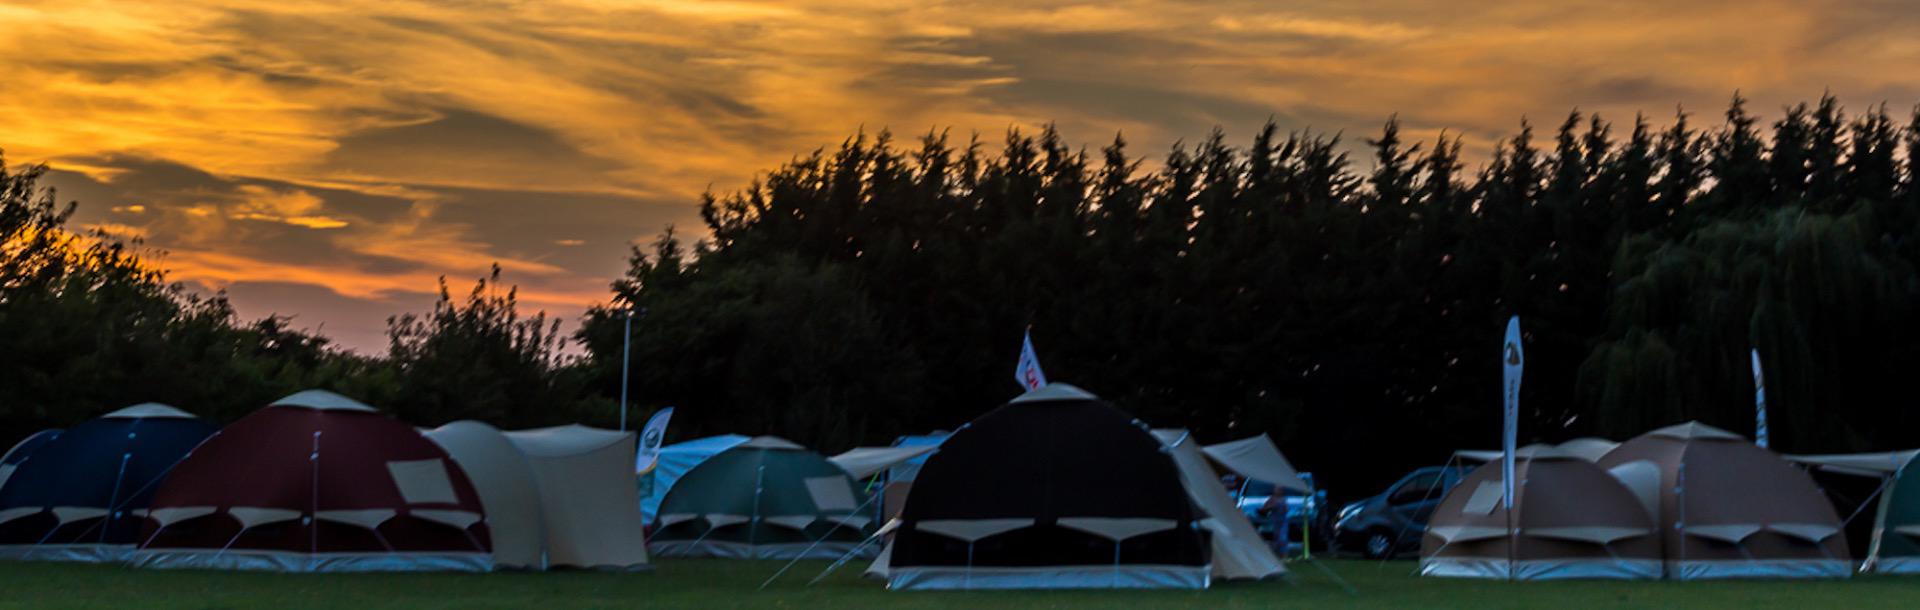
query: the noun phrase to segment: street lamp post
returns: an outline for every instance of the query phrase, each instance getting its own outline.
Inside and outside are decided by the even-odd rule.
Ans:
[[[619,402],[619,430],[624,433],[627,429],[627,422],[628,398],[630,366],[631,332],[634,311],[631,307],[625,310],[625,323],[623,337],[623,350],[620,397]]]

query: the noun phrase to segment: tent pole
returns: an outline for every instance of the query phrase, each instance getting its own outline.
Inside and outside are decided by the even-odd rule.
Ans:
[[[830,528],[804,550],[798,554],[784,566],[761,585],[760,589],[764,590],[769,584],[782,575],[801,559],[805,557],[823,542],[844,523],[837,520],[834,526]],[[849,515],[856,515],[879,496],[870,494],[866,502],[853,510]]]
[[[106,507],[108,512],[104,519],[99,538],[100,544],[106,544],[108,536],[116,516],[116,504],[118,504],[118,493],[121,487],[132,453],[129,451],[124,453],[110,498]]]
[[[843,554],[818,575],[807,583],[810,586],[816,584],[843,565],[848,562],[862,550],[872,543],[876,539],[882,536],[877,534],[863,541],[845,554]]]

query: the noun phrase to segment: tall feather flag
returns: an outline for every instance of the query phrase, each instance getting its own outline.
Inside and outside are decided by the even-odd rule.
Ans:
[[[1766,410],[1766,394],[1761,362],[1757,349],[1752,349],[1751,357],[1754,379],[1756,416],[1755,443],[1760,447],[1765,448],[1769,446],[1768,433],[1768,424]]]
[[[1024,336],[1021,353],[1015,371],[1015,379],[1024,389],[1031,391],[1046,385],[1047,381],[1039,363],[1031,338],[1030,328]]]
[[[1507,325],[1503,351],[1504,373],[1504,411],[1502,473],[1503,481],[1503,508],[1511,509],[1514,493],[1514,478],[1519,398],[1524,366],[1524,352],[1521,341],[1520,320],[1518,316],[1513,316]]]
[[[638,451],[636,457],[636,474],[643,476],[652,472],[657,465],[658,458],[674,408],[668,407],[651,416],[645,426],[639,439]]]

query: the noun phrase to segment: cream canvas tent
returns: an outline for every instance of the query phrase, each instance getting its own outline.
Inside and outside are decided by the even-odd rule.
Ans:
[[[1226,491],[1186,430],[1163,429],[1152,431],[1173,456],[1189,498],[1206,514],[1199,524],[1211,534],[1211,561],[1213,577],[1225,579],[1259,579],[1285,574],[1285,567]],[[1283,480],[1301,483],[1296,475]],[[1266,441],[1262,435],[1247,441]],[[1271,455],[1279,456],[1276,449]]]
[[[425,437],[445,450],[468,476],[480,498],[492,536],[494,565],[499,568],[536,569],[543,567],[542,557],[546,537],[542,520],[538,488],[531,468],[522,454],[499,430],[480,422],[464,420],[421,432]]]
[[[507,438],[526,456],[540,490],[543,519],[547,537],[547,565],[620,570],[646,569],[648,564],[644,526],[637,508],[639,500],[630,469],[635,460],[636,446],[634,433],[572,425],[506,433]]]
[[[468,472],[488,511],[490,525],[495,533],[495,565],[535,569],[563,567],[621,570],[644,569],[649,566],[636,489],[631,483],[631,467],[635,451],[634,434],[579,426],[569,426],[503,433],[483,423],[462,420],[427,432],[426,436],[441,446]]]

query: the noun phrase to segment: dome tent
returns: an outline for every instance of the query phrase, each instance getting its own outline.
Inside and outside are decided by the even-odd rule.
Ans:
[[[641,507],[644,517],[651,523],[657,520],[660,504],[676,482],[688,472],[713,456],[746,442],[752,439],[743,435],[728,434],[690,440],[662,447],[652,470],[642,482],[643,492]],[[645,466],[636,462],[635,473]]]
[[[715,455],[682,476],[662,502],[650,550],[662,557],[704,556],[734,558],[789,559],[797,557],[831,559],[856,550],[874,528],[874,508],[847,472],[818,454],[781,438],[762,436]]]
[[[1210,582],[1209,550],[1179,470],[1162,443],[1142,425],[1087,392],[1056,382],[1025,394],[955,431],[924,464],[908,497],[893,539],[870,572],[886,576],[892,589],[1206,588]]]
[[[45,429],[28,436],[15,444],[3,454],[0,454],[0,488],[3,488],[7,481],[17,469],[20,463],[24,462],[35,450],[59,436],[64,431],[60,429]]]
[[[0,489],[0,558],[88,561],[116,561],[132,550],[142,526],[142,518],[160,480],[192,449],[216,430],[215,426],[184,411],[156,403],[144,403],[115,411],[55,435],[39,434],[17,453],[22,459],[8,468]]]
[[[1736,434],[1694,422],[1654,430],[1619,445],[1597,463],[1617,477],[1648,507],[1661,534],[1665,577],[1673,579],[1847,577],[1851,571],[1848,549],[1837,513],[1806,472]]]
[[[1535,444],[1516,451],[1514,504],[1510,514],[1502,505],[1502,469],[1497,459],[1474,470],[1448,493],[1435,508],[1422,543],[1420,575],[1521,580],[1544,580],[1573,578],[1658,579],[1662,573],[1660,546],[1648,508],[1620,481],[1584,457],[1585,452]]]
[[[208,440],[175,467],[154,496],[143,540],[130,561],[140,567],[245,569],[306,572],[459,570],[484,571],[491,567],[489,534],[481,501],[462,469],[442,449],[411,428],[347,397],[311,389],[283,398],[238,420]]]

